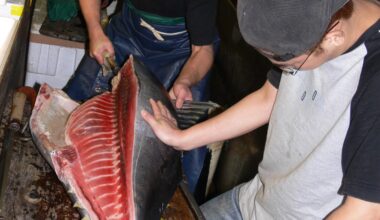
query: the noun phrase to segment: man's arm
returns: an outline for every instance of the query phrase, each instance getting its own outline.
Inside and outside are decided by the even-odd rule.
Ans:
[[[190,128],[185,130],[179,130],[173,122],[173,118],[169,115],[167,110],[159,102],[158,104],[152,101],[153,115],[152,115],[145,111],[142,111],[142,116],[151,126],[156,135],[165,143],[180,150],[188,150],[221,140],[224,140],[239,136],[255,129],[267,123],[269,120],[277,92],[277,90],[268,80],[260,89],[252,93],[233,106],[222,113],[204,122],[197,124]]]
[[[380,219],[380,204],[378,203],[368,202],[354,197],[348,196],[347,196],[343,204],[333,211],[326,219],[327,220],[355,220],[359,219],[372,220],[376,220]]]
[[[197,83],[204,77],[211,67],[213,62],[214,57],[213,46],[211,45],[206,45],[202,46],[192,45],[192,51],[191,55],[188,59],[178,77],[174,83],[172,88],[170,90],[169,94],[172,99],[176,99],[176,107],[178,108],[182,107],[184,100],[192,100],[192,94],[190,88]]]
[[[85,19],[89,36],[90,43],[89,50],[90,56],[95,58],[100,64],[103,64],[103,60],[106,55],[111,57],[114,56],[114,50],[112,44],[108,38],[105,34],[100,23],[100,10],[101,0],[79,0],[82,13]]]

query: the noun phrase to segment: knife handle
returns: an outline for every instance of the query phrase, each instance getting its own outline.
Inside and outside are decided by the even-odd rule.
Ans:
[[[15,92],[13,96],[12,105],[12,107],[10,119],[10,124],[11,128],[16,130],[20,129],[21,122],[23,115],[25,103],[27,98],[25,94],[21,92]]]

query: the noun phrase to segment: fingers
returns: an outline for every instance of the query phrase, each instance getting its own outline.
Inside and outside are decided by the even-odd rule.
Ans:
[[[102,65],[104,64],[104,57],[108,56],[109,57],[114,57],[114,49],[112,44],[109,39],[105,36],[95,39],[97,40],[90,41],[90,56],[96,59],[99,64]]]
[[[104,60],[103,56],[102,56],[97,53],[93,55],[94,57],[100,65],[103,65],[104,64]]]
[[[169,97],[173,100],[177,99],[176,98],[176,96],[175,96],[173,88],[171,89],[170,89],[169,93]]]
[[[177,122],[175,118],[172,115],[168,109],[159,101],[158,102],[158,106],[160,110],[161,115],[163,115],[165,117],[177,126]]]
[[[177,109],[178,108],[182,108],[183,104],[185,100],[182,98],[177,98],[176,101],[175,105]]]
[[[152,99],[149,100],[149,101],[151,105],[153,113],[153,115],[150,115],[156,123],[160,123],[160,120],[168,120],[176,126],[177,126],[177,122],[168,109],[159,101],[157,102]],[[147,117],[149,117],[148,115]],[[151,119],[150,117],[149,119]]]
[[[151,105],[154,117],[157,119],[161,117],[161,110],[157,103],[152,99],[149,100],[149,101]]]
[[[153,115],[145,110],[142,110],[141,113],[142,118],[147,122],[152,129],[156,136],[163,142],[168,145],[173,146],[177,146],[174,148],[179,149],[177,147],[182,145],[178,140],[180,140],[183,134],[181,130],[177,127],[177,123],[174,117],[170,113],[169,109],[159,101],[158,102],[151,99],[149,101],[152,107]]]
[[[181,108],[183,104],[184,100],[179,97],[176,96],[173,88],[169,91],[169,95],[171,99],[175,101],[175,103],[174,104],[176,108]]]
[[[171,98],[176,100],[175,105],[176,108],[182,108],[183,104],[185,100],[192,100],[192,93],[190,87],[190,85],[183,83],[179,82],[175,82],[172,88],[169,93],[169,95]]]
[[[146,122],[153,128],[154,128],[156,123],[157,123],[154,117],[148,112],[146,110],[142,110],[141,113],[141,115]]]
[[[114,48],[108,48],[104,47],[106,48],[102,48],[94,54],[95,58],[98,62],[99,64],[103,65],[105,63],[105,59],[108,58],[114,59],[114,57],[115,57],[112,49]]]
[[[168,109],[159,101],[157,103],[160,110],[161,114],[168,117],[169,116],[171,116]]]
[[[177,97],[176,104],[176,108],[182,108],[183,104],[185,101],[186,100],[192,100],[192,94],[190,90],[191,89],[185,89],[187,90],[182,90],[180,91],[178,96]]]

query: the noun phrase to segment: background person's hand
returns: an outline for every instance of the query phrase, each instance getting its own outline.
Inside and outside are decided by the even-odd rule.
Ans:
[[[97,61],[100,65],[104,64],[104,59],[106,56],[110,57],[114,57],[114,49],[112,44],[108,37],[103,33],[96,35],[96,37],[92,37],[90,40],[89,51],[90,56],[96,59]]]
[[[174,117],[170,113],[168,109],[160,102],[157,102],[151,99],[150,98],[151,107],[152,105],[153,114],[151,114],[145,110],[140,111],[143,118],[151,127],[156,135],[160,140],[166,144],[171,146],[178,150],[182,150],[178,146],[178,142],[181,138],[182,131],[177,127],[177,123]]]
[[[180,108],[182,107],[185,100],[193,100],[191,91],[190,86],[184,83],[179,82],[175,82],[172,88],[170,89],[169,94],[170,98],[175,100],[175,104],[176,108]]]

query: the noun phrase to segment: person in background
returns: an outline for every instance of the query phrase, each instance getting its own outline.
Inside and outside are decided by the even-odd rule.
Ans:
[[[180,109],[185,100],[207,100],[207,89],[208,73],[213,63],[214,54],[219,42],[215,25],[217,4],[217,0],[160,0],[156,1],[148,0],[124,0],[121,12],[113,16],[108,26],[103,30],[100,21],[100,11],[102,2],[98,0],[80,0],[80,6],[87,25],[89,40],[89,54],[85,55],[74,74],[63,89],[71,98],[77,101],[83,101],[110,89],[110,81],[113,75],[103,74],[101,67],[108,59],[115,59],[118,66],[122,66],[130,54],[143,63],[169,91],[170,97],[175,100],[175,106]],[[184,170],[191,191],[194,191],[208,150],[204,147],[187,153],[183,157]]]
[[[240,29],[245,40],[271,61],[276,67],[269,71],[267,80],[263,86],[221,114],[186,130],[178,130],[174,119],[168,114],[163,105],[152,100],[153,115],[144,110],[140,112],[159,138],[178,149],[189,150],[211,142],[228,139],[244,134],[269,122],[267,137],[263,158],[259,166],[258,173],[251,181],[242,184],[202,205],[201,210],[207,219],[254,219],[258,220],[281,219],[380,219],[380,120],[380,6],[378,1],[372,0],[291,0],[287,1],[273,0],[239,0],[237,10]]]

